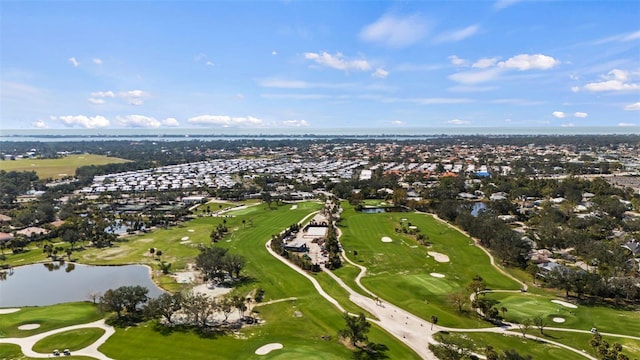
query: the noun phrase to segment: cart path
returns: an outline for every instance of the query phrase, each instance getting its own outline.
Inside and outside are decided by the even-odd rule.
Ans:
[[[99,351],[98,348],[106,342],[108,338],[115,333],[115,329],[111,326],[106,324],[104,318],[95,322],[70,326],[56,329],[27,337],[19,338],[0,338],[0,344],[5,343],[14,344],[20,346],[22,353],[26,356],[36,358],[47,358],[51,357],[51,353],[39,353],[32,350],[33,346],[39,341],[51,335],[77,329],[88,328],[100,328],[106,331],[100,338],[90,345],[80,350],[73,351],[71,355],[78,356],[85,356],[103,360],[113,360]],[[61,347],[60,351],[64,350]]]

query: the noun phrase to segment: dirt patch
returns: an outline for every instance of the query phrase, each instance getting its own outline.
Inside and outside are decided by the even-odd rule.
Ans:
[[[551,302],[561,305],[565,307],[574,309],[577,308],[577,305],[574,305],[574,304],[559,300],[551,300]]]
[[[3,308],[5,309],[0,309],[0,315],[3,314],[8,314],[20,311],[22,309],[18,308]]]
[[[137,242],[148,243],[153,241],[153,239],[149,238],[145,238],[143,239],[139,239],[135,241]]]
[[[437,262],[449,262],[450,260],[448,256],[447,255],[436,252],[429,251],[428,254],[434,258]]]
[[[233,290],[233,288],[219,287],[210,287],[206,284],[202,284],[194,287],[192,291],[200,293],[207,295],[212,298],[215,298],[223,296],[227,294]]]
[[[274,350],[278,350],[283,348],[283,345],[280,343],[271,343],[263,346],[259,348],[255,351],[255,354],[260,355],[265,355],[269,353]]]
[[[33,330],[38,328],[42,325],[39,324],[33,323],[31,324],[24,324],[19,326],[18,329],[21,330]]]

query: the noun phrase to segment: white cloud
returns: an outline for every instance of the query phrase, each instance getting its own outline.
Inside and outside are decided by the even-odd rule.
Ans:
[[[612,91],[631,91],[640,90],[640,84],[628,82],[629,78],[629,73],[626,71],[618,69],[612,69],[607,75],[601,76],[605,80],[598,82],[587,83],[584,87],[585,90],[593,92]]]
[[[408,46],[416,43],[423,39],[428,31],[428,25],[426,21],[417,15],[406,16],[402,17],[389,14],[385,14],[375,22],[364,27],[359,34],[360,39],[370,42],[381,44],[388,47],[399,48]]]
[[[400,126],[402,126],[406,125],[406,122],[399,120],[393,120],[395,121],[391,121],[391,125]]]
[[[477,60],[473,65],[472,63],[472,68],[484,69],[487,68],[491,67],[495,65],[498,59],[497,57],[492,57],[494,58],[484,58]]]
[[[469,71],[456,73],[449,76],[449,79],[460,83],[467,84],[473,84],[495,80],[500,74],[500,69],[494,68],[484,70],[480,71]]]
[[[310,125],[310,123],[305,120],[286,120],[281,122],[281,125],[289,127],[309,127]]]
[[[44,129],[49,128],[48,124],[45,121],[41,120],[37,120],[36,122],[32,123],[32,126],[39,129]]]
[[[498,10],[506,8],[512,5],[521,1],[523,0],[498,0],[494,3],[493,7]]]
[[[205,63],[205,65],[210,66],[214,66],[215,64],[211,61],[207,60]]]
[[[562,127],[572,127],[576,126],[572,123],[565,123],[560,125]]]
[[[71,57],[67,60],[75,67],[78,67],[80,64],[75,57]]]
[[[462,59],[455,55],[452,55],[448,57],[448,58],[452,64],[457,66],[461,66],[466,64],[466,60]]]
[[[560,64],[560,62],[552,57],[546,55],[538,54],[533,55],[525,54],[519,54],[503,62],[497,64],[499,68],[515,69],[522,70],[520,71],[535,69],[546,70],[554,67]]]
[[[342,54],[338,52],[334,56],[326,52],[318,53],[308,52],[304,54],[306,59],[311,60],[321,65],[340,70],[349,71],[347,70],[367,71],[371,69],[371,65],[365,60],[346,60]]]
[[[435,42],[441,43],[444,42],[455,42],[460,41],[475,34],[479,29],[479,25],[472,25],[465,28],[453,31],[440,34],[435,38]]]
[[[164,126],[171,127],[176,127],[180,125],[177,119],[173,118],[168,118],[164,120],[163,119],[162,123]]]
[[[107,92],[101,91],[97,92],[93,92],[90,94],[92,98],[93,97],[99,97],[106,98],[104,97],[113,98],[116,96],[114,92],[110,91],[105,91]]]
[[[484,92],[494,90],[498,88],[494,86],[484,86],[462,85],[457,85],[455,86],[449,87],[447,90],[451,92]]]
[[[640,111],[640,102],[636,102],[628,105],[624,107],[624,110],[631,111]]]
[[[638,125],[634,123],[626,123],[622,122],[617,124],[619,125],[617,126],[622,127],[633,127]]]
[[[572,86],[571,89],[571,91],[575,93],[575,92],[579,92],[580,91],[580,87],[578,86]]]
[[[563,112],[559,111],[555,111],[551,114],[555,117],[558,118],[565,118],[566,116],[567,115]]]
[[[463,120],[457,119],[453,119],[448,121],[447,122],[447,123],[455,125],[461,125],[470,124],[470,121]]]
[[[150,94],[144,91],[140,90],[129,90],[131,91],[127,91],[118,93],[118,97],[125,99],[126,99],[129,104],[134,105],[141,105],[143,104],[145,99],[151,96],[150,95]]]
[[[102,59],[98,58],[93,58],[92,60],[94,64],[99,65],[101,65],[103,63]]]
[[[588,117],[588,113],[584,112],[576,112],[572,115],[574,115],[574,117],[579,118],[584,118]]]
[[[102,116],[98,116],[74,115],[69,115],[63,116],[52,117],[53,120],[57,120],[61,122],[68,127],[80,127],[88,129],[109,127],[107,126],[111,125],[109,120]]]
[[[275,56],[278,55],[277,51],[273,50],[271,53],[271,55]]]
[[[383,79],[387,77],[389,74],[389,72],[381,68],[378,68],[370,75],[375,78],[379,78]]]
[[[211,125],[218,125],[224,127],[256,127],[264,125],[264,121],[260,119],[251,116],[245,117],[234,117],[223,115],[202,115],[194,117],[188,119],[187,122],[191,124],[204,126]]]
[[[158,120],[152,117],[145,116],[141,115],[127,115],[125,116],[120,116],[116,117],[116,121],[121,125],[125,127],[138,128],[159,128],[161,124]]]
[[[88,98],[88,102],[95,105],[100,105],[105,103],[105,100],[102,98]]]
[[[316,94],[284,93],[279,93],[275,94],[271,93],[267,93],[265,94],[260,94],[260,97],[267,99],[284,100],[282,99],[305,100],[313,100],[328,99],[333,97],[326,94]]]
[[[635,40],[640,39],[640,31],[635,31],[637,32],[619,34],[602,39],[598,40],[593,43],[597,44],[602,44],[612,42],[627,42]]]

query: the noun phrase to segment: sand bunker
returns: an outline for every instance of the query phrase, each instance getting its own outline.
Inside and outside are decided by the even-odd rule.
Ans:
[[[437,262],[448,262],[450,261],[448,256],[447,255],[436,252],[433,252],[431,251],[427,253],[434,258]]]
[[[565,319],[560,317],[554,317],[552,320],[553,322],[558,323],[564,323],[565,321]]]
[[[27,324],[21,325],[17,328],[20,330],[31,330],[39,328],[42,325],[33,323],[34,324]]]
[[[216,298],[227,294],[233,290],[233,288],[219,287],[210,288],[207,284],[203,284],[201,285],[195,286],[193,289],[194,292],[201,293],[205,295],[207,295],[212,298]]]
[[[430,273],[431,276],[438,278],[444,278],[445,276],[444,274],[436,273]]]
[[[387,237],[382,237],[381,240],[382,242],[389,243],[393,241],[391,238]]]
[[[578,307],[575,305],[574,304],[559,300],[551,300],[551,302],[561,305],[565,307],[572,308],[574,309]]]
[[[291,210],[296,210],[298,207],[298,205],[292,205],[290,209]]]
[[[183,237],[182,236],[181,241],[183,241],[189,240],[189,237],[187,236]]]
[[[255,354],[260,355],[265,355],[269,353],[274,350],[278,350],[283,348],[283,345],[280,343],[271,343],[263,346],[259,348],[255,351]]]
[[[191,232],[195,232],[195,230],[193,229],[189,229],[186,231]]]
[[[0,309],[0,314],[8,314],[13,313],[21,310],[19,309],[21,308],[3,308],[5,309]]]
[[[181,241],[180,244],[187,245],[185,244],[189,244],[192,242],[189,240],[184,240],[186,241]]]

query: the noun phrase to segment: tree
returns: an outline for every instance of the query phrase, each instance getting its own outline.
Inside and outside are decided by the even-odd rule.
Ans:
[[[346,324],[346,329],[338,330],[338,337],[342,339],[349,339],[350,343],[355,347],[358,347],[359,344],[367,342],[368,339],[367,334],[369,332],[371,325],[367,320],[364,314],[360,312],[358,316],[352,316],[345,312],[343,316]]]
[[[465,293],[461,292],[456,292],[458,293],[453,293],[448,296],[450,303],[454,305],[459,313],[462,313],[463,307],[467,300],[467,297]]]
[[[233,306],[237,309],[239,314],[240,318],[244,318],[244,313],[247,309],[247,305],[245,304],[245,300],[243,297],[239,296],[233,296],[232,299]]]
[[[502,316],[503,318],[505,317],[505,313],[509,311],[508,310],[506,307],[502,306],[500,309],[501,314],[502,312]]]
[[[478,275],[476,275],[473,279],[467,286],[467,290],[471,293],[473,293],[475,298],[477,298],[480,293],[486,289],[486,285],[482,278]]]
[[[206,327],[209,316],[212,315],[215,309],[215,302],[212,302],[208,296],[200,293],[189,292],[182,297],[182,310],[186,313],[193,325],[200,327]]]
[[[528,355],[522,355],[518,353],[515,349],[507,349],[509,350],[505,350],[499,357],[499,360],[532,360],[533,358],[532,356]]]
[[[527,318],[525,318],[518,326],[520,330],[522,333],[523,337],[526,337],[526,334],[529,328],[531,327],[532,323],[531,319]]]
[[[182,303],[182,294],[178,292],[174,294],[166,293],[161,294],[159,297],[150,299],[146,305],[144,311],[146,316],[150,318],[155,318],[159,316],[163,317],[168,324],[173,324],[172,316],[181,309]]]
[[[431,330],[433,329],[433,325],[437,325],[438,321],[438,317],[434,315],[432,315],[431,318]]]
[[[227,254],[223,259],[224,263],[223,265],[225,269],[229,274],[231,276],[236,278],[240,278],[240,272],[243,268],[245,264],[245,260],[242,256],[234,254]]]
[[[229,316],[234,309],[234,301],[232,298],[224,297],[226,298],[222,298],[222,300],[218,302],[219,308],[219,309],[223,314],[225,323],[227,321]]]
[[[544,326],[546,325],[544,317],[543,318],[542,314],[537,314],[533,319],[533,325],[534,325],[539,328],[540,334],[544,334],[543,329],[544,331]]]
[[[122,317],[122,312],[125,311],[130,314],[133,314],[137,312],[137,307],[141,304],[147,301],[147,297],[148,289],[141,286],[123,286],[116,289],[108,289],[100,299],[100,304],[104,311],[115,311],[118,317]]]

